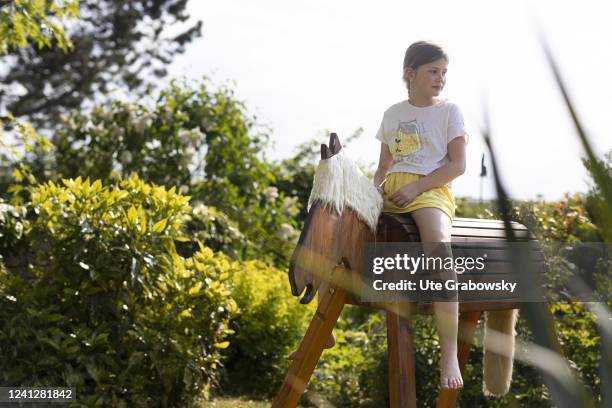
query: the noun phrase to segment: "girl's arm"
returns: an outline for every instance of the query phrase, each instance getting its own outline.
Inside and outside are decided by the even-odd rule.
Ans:
[[[466,145],[464,137],[456,137],[450,142],[448,144],[447,150],[449,158],[449,162],[431,173],[415,182],[417,184],[419,192],[424,192],[437,187],[443,186],[456,178],[465,172],[466,164]]]
[[[387,144],[381,142],[381,147],[379,160],[378,167],[375,173],[374,178],[374,183],[377,188],[381,191],[381,186],[392,164],[393,160],[391,153]]]

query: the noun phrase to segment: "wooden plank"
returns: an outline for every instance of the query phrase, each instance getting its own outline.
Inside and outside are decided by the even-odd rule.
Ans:
[[[475,241],[482,242],[500,242],[505,243],[509,242],[504,238],[496,237],[479,237],[475,238],[475,237],[466,236],[452,235],[452,243],[464,243],[477,242]],[[527,239],[522,238],[519,242],[523,243],[532,242],[536,242],[531,236]]]
[[[456,245],[451,245],[451,247],[453,258],[469,257],[473,258],[482,257],[486,254],[486,262],[511,262],[513,258],[509,249],[503,247],[485,246],[477,245],[479,246],[468,245],[470,246],[463,246],[458,244]],[[531,262],[544,262],[544,257],[542,253],[534,248],[529,251],[529,258]]]
[[[498,300],[500,301],[477,302],[459,302],[459,312],[477,311],[500,310],[505,310],[516,309],[520,307],[518,302],[511,300]],[[418,304],[415,310],[415,313],[422,314],[433,314],[433,304],[424,302]]]
[[[402,316],[391,311],[387,311],[386,315],[387,319],[388,367],[388,382],[390,405],[391,408],[416,408],[416,394],[415,363],[413,337],[411,321],[409,316]]]
[[[502,223],[503,225],[503,220],[495,219],[475,218],[455,217],[455,222],[479,222]],[[517,224],[521,225],[521,224],[515,221],[511,221],[511,223]]]
[[[505,229],[503,228],[472,228],[468,226],[460,225],[453,225],[451,233],[452,237],[458,236],[476,238],[496,238],[501,239],[506,238]],[[402,233],[409,237],[410,242],[418,241],[418,230],[415,224],[395,224],[391,226],[391,230],[399,229],[401,231],[405,231]],[[516,228],[513,230],[516,238],[527,239],[533,240],[535,238],[529,230]]]
[[[520,302],[517,302],[516,299],[508,299],[503,298],[499,299],[486,301],[467,301],[459,302],[459,311],[462,312],[476,311],[503,310],[516,309],[520,307]],[[413,313],[420,314],[433,314],[432,302],[420,302],[418,303],[412,303],[413,307]],[[375,309],[387,310],[387,306],[383,303],[361,303],[355,300],[356,299],[347,298],[347,304],[369,307]]]
[[[452,236],[458,235],[456,236],[481,237],[485,237],[489,238],[493,237],[497,238],[506,238],[505,229],[493,229],[471,228],[457,227],[453,226],[452,232]],[[514,230],[515,237],[529,237],[529,232],[526,230]]]
[[[458,275],[477,277],[484,277],[486,280],[486,276],[491,275],[506,275],[509,277],[518,278],[518,276],[515,272],[514,267],[511,262],[505,261],[489,261],[485,262],[485,268],[481,271],[466,271]],[[545,271],[546,263],[542,261],[533,261],[530,266],[532,267],[534,272],[541,273]]]
[[[476,259],[482,257],[485,263],[490,262],[510,262],[514,259],[508,243],[504,241],[499,241],[495,242],[451,242],[452,258],[464,258],[468,257]],[[397,244],[393,245],[399,254],[406,254],[413,257],[420,257],[424,254],[420,243],[404,243],[401,241],[392,241]],[[534,246],[527,246],[526,243],[521,243],[519,250],[523,251],[529,249],[529,252],[521,252],[522,255],[529,256],[530,262],[544,262],[544,255]],[[389,246],[385,247],[385,242],[380,242],[381,246],[376,248],[383,251],[378,254],[383,255],[395,256],[395,252],[391,251],[393,247]],[[476,265],[474,261],[471,265]]]
[[[503,220],[480,219],[456,217],[453,223],[454,226],[463,226],[471,228],[499,229],[503,229],[505,228]],[[390,220],[405,225],[416,225],[416,223],[411,216],[400,213],[392,213],[390,216],[389,213],[383,213],[381,219],[382,222]],[[510,221],[511,226],[515,229],[526,230],[527,227],[515,221]]]
[[[304,391],[322,353],[324,346],[336,323],[345,303],[346,295],[345,290],[332,288],[333,292],[326,290],[303,339],[281,387],[272,404],[272,408],[292,408],[296,407],[300,397]]]
[[[472,227],[493,228],[505,228],[503,220],[491,220],[477,219],[455,218],[453,225],[464,225]],[[522,224],[515,221],[511,221],[510,224],[514,229],[527,229],[527,227]]]

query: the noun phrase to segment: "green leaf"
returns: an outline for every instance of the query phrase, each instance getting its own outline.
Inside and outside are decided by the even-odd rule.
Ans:
[[[214,347],[221,349],[223,349],[227,348],[230,344],[230,342],[228,341],[222,341],[224,342],[216,343],[215,342]]]
[[[49,338],[45,337],[42,337],[38,339],[38,341],[48,345],[50,346],[57,351],[61,352],[63,350],[62,349],[56,342]]]
[[[137,217],[137,211],[135,207],[133,206],[132,205],[128,211],[127,216],[130,225],[136,225]]]
[[[87,362],[85,365],[86,369],[89,374],[96,382],[100,382],[100,371],[96,365],[92,362]]]
[[[161,233],[166,227],[168,219],[166,218],[165,218],[155,223],[155,225],[151,228],[151,232],[156,233]]]
[[[203,286],[202,282],[200,281],[198,281],[195,286],[189,289],[188,293],[191,297],[200,293]]]
[[[98,179],[97,181],[96,179],[92,185],[92,189],[94,193],[98,193],[102,188],[102,184],[100,180]]]
[[[109,333],[103,333],[96,336],[93,343],[94,345],[98,345],[108,343],[108,341]]]
[[[147,230],[147,217],[142,207],[139,206],[138,211],[138,218],[140,222],[139,224],[140,228],[141,235],[145,235]]]

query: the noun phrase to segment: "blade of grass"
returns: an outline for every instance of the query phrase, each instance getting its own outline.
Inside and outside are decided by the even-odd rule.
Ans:
[[[544,34],[542,30],[536,24],[536,33],[549,65],[554,75],[556,83],[562,95],[575,127],[576,131],[591,164],[589,169],[596,184],[602,193],[604,210],[600,216],[604,217],[603,225],[611,225],[612,219],[612,179],[606,169],[596,157],[584,127],[578,117],[576,110],[560,73],[559,67],[555,60]],[[606,306],[602,303],[590,308],[597,315],[602,345],[601,375],[603,406],[612,406],[612,394],[609,389],[612,378],[612,336],[609,325],[610,315]],[[612,242],[612,231],[608,228],[600,228],[605,242]],[[587,290],[585,286],[582,290]]]
[[[564,373],[551,374],[549,367],[544,366],[541,360],[532,360],[531,363],[540,370],[556,404],[561,407],[591,407],[595,405],[583,386],[575,376],[571,374],[571,369],[565,360],[560,358],[556,361],[563,361]],[[546,304],[541,302],[522,302],[521,307],[521,315],[525,317],[537,345],[561,357],[561,349],[554,332],[554,323]],[[484,105],[484,128],[482,132],[486,145],[489,150],[497,194],[497,203],[503,220],[506,233],[506,239],[510,242],[517,242],[510,223],[510,214],[508,196],[502,183],[491,141],[488,112]],[[533,280],[539,281],[539,271],[534,267],[527,253],[515,245],[509,245],[513,272],[517,275],[519,283],[527,293],[528,299],[543,298],[540,287],[532,284]]]
[[[541,46],[548,63],[552,71],[557,85],[562,95],[567,108],[570,114],[579,138],[588,158],[592,164],[591,174],[595,182],[601,190],[604,199],[606,210],[603,215],[610,221],[612,217],[612,179],[604,167],[595,155],[588,137],[576,112],[575,106],[572,102],[562,77],[560,71],[549,46],[541,29],[536,25],[536,33]],[[603,229],[602,233],[606,236],[607,242],[612,242],[612,231]],[[609,221],[606,225],[610,225]]]

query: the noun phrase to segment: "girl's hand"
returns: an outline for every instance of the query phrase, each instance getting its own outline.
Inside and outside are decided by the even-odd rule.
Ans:
[[[392,203],[398,207],[402,208],[406,206],[422,193],[422,192],[417,183],[413,182],[401,188],[388,198]]]

